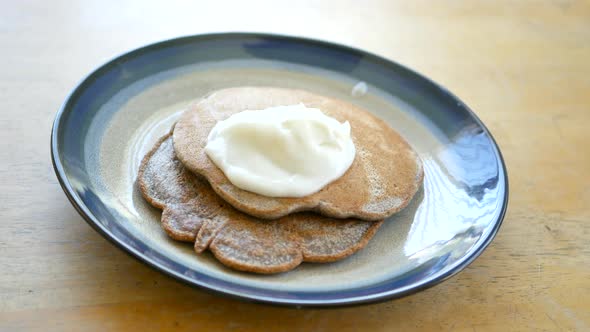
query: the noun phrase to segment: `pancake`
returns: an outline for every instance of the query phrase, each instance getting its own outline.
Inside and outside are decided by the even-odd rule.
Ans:
[[[247,214],[264,219],[276,219],[300,211],[313,211],[329,217],[338,218],[357,218],[365,220],[378,220],[388,217],[406,206],[420,187],[423,179],[423,171],[420,159],[405,140],[383,121],[365,110],[348,103],[300,90],[260,87],[242,87],[216,91],[193,106],[181,117],[174,131],[173,138],[176,155],[189,170],[206,178],[216,193],[235,208]],[[299,198],[268,197],[244,190],[233,185],[219,168],[209,159],[204,150],[209,132],[217,122],[241,111],[263,109],[273,106],[298,104],[302,103],[308,107],[318,108],[327,115],[341,121],[350,121],[352,138],[356,148],[356,157],[351,166],[343,176],[327,185],[316,193]]]
[[[235,209],[216,194],[206,180],[200,178],[189,172],[175,156],[171,133],[159,140],[142,161],[138,175],[138,184],[143,197],[153,206],[163,210],[161,224],[166,233],[175,240],[193,242],[197,254],[209,249],[218,260],[225,265],[238,270],[266,274],[289,271],[304,262],[314,262],[321,263],[337,261],[346,257],[365,247],[381,225],[383,221],[365,221],[354,219],[334,219],[311,213],[297,213],[272,221],[254,218]]]

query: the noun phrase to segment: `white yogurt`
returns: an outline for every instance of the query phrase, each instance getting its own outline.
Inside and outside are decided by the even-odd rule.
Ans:
[[[227,119],[219,122],[214,126],[209,134],[205,151],[209,157],[224,173],[232,184],[242,189],[270,197],[301,197],[315,193],[331,182],[342,176],[352,164],[355,156],[355,149],[351,136],[351,128],[348,121],[342,123],[316,109],[300,105],[270,107],[262,110],[247,110],[233,115]]]

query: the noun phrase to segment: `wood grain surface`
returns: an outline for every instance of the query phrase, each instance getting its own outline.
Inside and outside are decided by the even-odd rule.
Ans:
[[[436,331],[590,331],[590,325],[590,63],[590,1],[465,1],[238,1],[148,2],[90,1],[0,1],[0,246],[0,331],[57,330],[107,331],[111,330],[356,331]],[[64,195],[53,172],[49,152],[50,127],[55,113],[68,93],[86,73],[113,56],[150,42],[181,35],[221,31],[262,31],[314,37],[356,46],[401,62],[445,85],[473,108],[494,134],[506,158],[510,180],[510,205],[503,227],[492,245],[462,273],[437,286],[404,299],[360,307],[328,310],[300,310],[245,303],[216,296],[185,286],[137,262],[102,238],[79,217]]]

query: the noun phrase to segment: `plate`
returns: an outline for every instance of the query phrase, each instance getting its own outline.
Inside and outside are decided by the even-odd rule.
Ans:
[[[239,33],[225,33],[183,37],[142,47],[115,58],[89,74],[72,92],[56,115],[51,138],[51,151],[55,171],[68,198],[89,225],[117,246],[152,267],[189,284],[243,299],[294,306],[329,306],[365,303],[400,297],[434,285],[459,272],[480,255],[498,232],[507,206],[508,186],[504,162],[495,141],[482,123],[466,105],[444,88],[415,72],[396,63],[361,50],[316,40],[267,34]],[[366,248],[344,260],[328,264],[303,264],[294,271],[270,276],[257,275],[230,270],[219,263],[208,253],[196,256],[191,245],[170,240],[159,227],[160,212],[150,206],[140,197],[135,180],[140,160],[160,136],[167,132],[183,110],[200,97],[216,89],[246,85],[299,88],[345,100],[363,107],[386,121],[406,138],[423,160],[425,175],[424,186],[406,209],[387,220]]]

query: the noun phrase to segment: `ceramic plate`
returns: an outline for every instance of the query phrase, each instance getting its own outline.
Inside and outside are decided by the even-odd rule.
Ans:
[[[147,264],[186,283],[243,299],[300,306],[323,306],[365,303],[403,296],[433,285],[459,272],[483,252],[498,231],[506,209],[508,189],[506,171],[500,152],[491,135],[478,118],[458,98],[428,79],[400,65],[361,50],[309,39],[263,34],[229,33],[183,37],[146,46],[118,57],[95,70],[76,87],[58,112],[53,126],[51,148],[55,171],[68,198],[88,223],[116,245]],[[366,248],[345,260],[328,264],[303,264],[294,271],[268,276],[233,271],[220,264],[208,253],[196,256],[191,245],[170,240],[159,226],[160,212],[147,204],[139,194],[135,181],[140,160],[158,138],[167,132],[183,110],[200,97],[216,89],[245,85],[299,88],[348,101],[361,106],[383,119],[406,138],[423,160],[425,175],[423,187],[406,209],[387,220]]]

